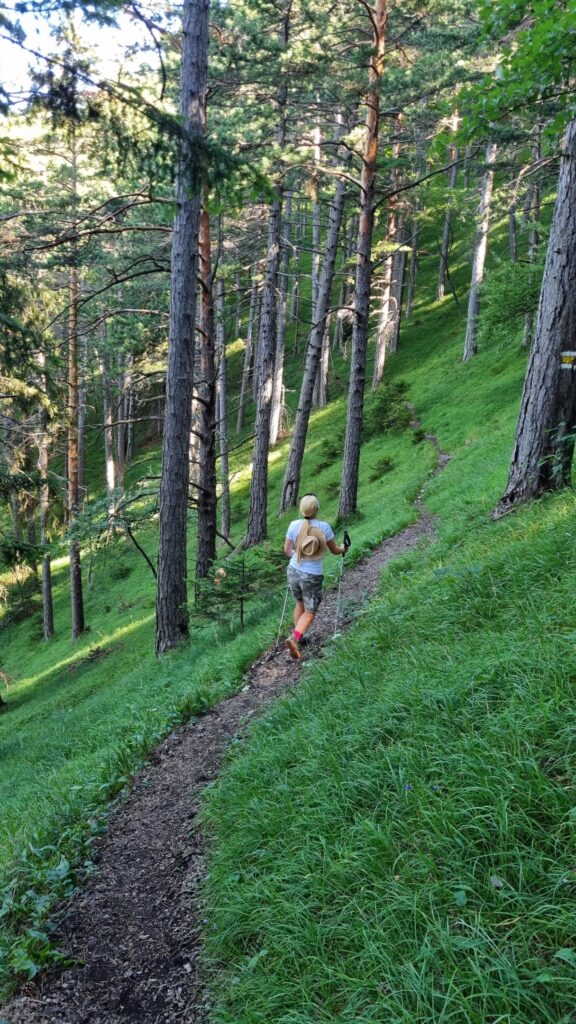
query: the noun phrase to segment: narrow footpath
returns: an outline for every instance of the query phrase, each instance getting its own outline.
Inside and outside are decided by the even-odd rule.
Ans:
[[[282,646],[269,649],[251,668],[242,691],[221,703],[202,717],[178,729],[152,752],[148,764],[138,775],[128,797],[114,810],[96,856],[97,871],[68,905],[59,930],[59,947],[80,966],[44,975],[37,984],[29,983],[11,1003],[0,1010],[0,1019],[11,1024],[208,1024],[209,1006],[203,986],[200,957],[204,917],[201,894],[207,859],[207,840],[195,823],[204,787],[215,779],[229,743],[244,736],[252,718],[297,681],[308,657],[317,656],[334,631],[337,593],[328,591],[317,616],[301,663],[292,660]],[[377,547],[368,558],[343,573],[338,631],[344,630],[355,612],[373,593],[384,565],[434,535],[434,520],[417,496],[418,521]],[[438,450],[437,473],[450,458],[439,451],[434,436],[427,438]]]

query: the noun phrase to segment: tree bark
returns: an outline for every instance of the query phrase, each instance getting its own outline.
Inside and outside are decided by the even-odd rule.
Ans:
[[[42,545],[48,545],[49,540],[48,531],[48,520],[50,496],[47,478],[48,470],[49,441],[48,432],[48,413],[43,407],[40,414],[38,453],[38,471],[41,477],[39,503],[40,519],[40,541]],[[55,636],[51,568],[51,555],[46,551],[43,556],[41,573],[42,581],[43,631],[44,640],[48,641]],[[41,380],[44,391],[46,391],[45,362],[45,354],[40,352],[38,360],[41,372]]]
[[[227,374],[227,366],[225,320],[225,293],[224,282],[222,278],[218,278],[216,284],[216,342],[217,368],[217,432],[220,460],[221,502],[221,533],[225,538],[229,538],[231,527],[231,512],[228,443]]]
[[[476,337],[478,316],[480,301],[479,290],[484,277],[484,268],[487,250],[490,215],[490,208],[494,175],[493,169],[497,153],[497,147],[495,143],[489,142],[486,151],[486,169],[483,182],[479,214],[479,222],[475,245],[472,270],[463,360],[467,361],[474,356],[477,350]]]
[[[265,280],[260,323],[258,354],[258,388],[252,475],[251,482],[247,531],[245,539],[246,548],[252,546],[267,538],[268,462],[275,352],[275,330],[276,294],[280,254],[280,233],[283,190],[282,185],[278,182],[270,208]],[[279,86],[277,97],[279,120],[276,135],[276,142],[279,148],[284,146],[286,130],[286,108],[288,91],[285,79]],[[280,46],[285,49],[288,43],[291,3],[284,10],[280,35]]]
[[[576,422],[576,368],[568,355],[563,369],[563,352],[573,350],[576,336],[576,168],[576,119],[568,125],[563,142],[557,193],[537,316],[534,344],[529,358],[507,486],[495,514],[501,514],[511,507],[547,491],[566,486],[570,481]]]
[[[405,230],[402,216],[398,216],[397,237],[398,248],[393,257],[392,266],[392,278],[390,298],[390,315],[389,338],[387,349],[389,353],[395,354],[398,350],[399,344],[406,265],[406,252],[404,248],[405,240]]]
[[[457,184],[458,167],[456,162],[458,158],[458,151],[456,146],[452,145],[449,148],[449,160],[452,164],[449,176],[449,194],[445,214],[436,292],[436,300],[440,301],[444,297],[450,247],[452,235],[452,197]],[[458,111],[451,118],[451,128],[454,133],[458,130],[459,122]]]
[[[540,215],[540,188],[537,182],[529,188],[527,216],[530,222],[530,226],[528,250],[528,258],[531,264],[535,262],[538,250],[539,240],[538,222]],[[532,340],[534,325],[534,315],[532,311],[526,313],[522,341],[522,347],[529,348]],[[541,153],[540,135],[542,130],[538,124],[535,129],[534,138],[532,146],[532,159],[534,163],[540,159]]]
[[[209,0],[184,0],[180,108],[183,136],[177,171],[176,188],[176,211],[172,244],[171,300],[162,474],[160,490],[160,520],[156,612],[156,650],[158,654],[176,646],[188,633],[187,588],[187,521],[189,478],[188,448],[189,444],[195,338],[196,284],[198,273],[198,245],[201,191],[195,145],[204,134],[208,36]]]
[[[78,370],[78,277],[76,245],[74,243],[73,262],[70,273],[70,299],[68,357],[68,408],[69,416],[68,439],[68,488],[69,520],[72,536],[69,555],[70,559],[72,638],[76,639],[85,629],[82,583],[80,542],[74,537],[74,530],[78,514],[80,501],[79,482],[79,425],[78,421],[79,403]]]
[[[356,511],[357,501],[364,399],[372,269],[372,241],[374,222],[374,198],[379,126],[379,85],[385,62],[385,37],[387,21],[387,0],[377,0],[371,15],[373,29],[374,49],[371,59],[361,178],[360,220],[359,224],[353,331],[347,417],[339,509],[339,517],[344,518]]]
[[[285,206],[283,220],[281,258],[279,272],[277,321],[276,328],[276,346],[272,404],[270,434],[270,444],[275,445],[278,439],[284,402],[284,366],[287,311],[288,269],[290,255],[290,245],[292,202],[291,194],[287,191],[285,199]]]
[[[201,213],[199,240],[200,250],[201,331],[200,338],[200,380],[198,388],[199,408],[200,459],[197,501],[197,528],[196,583],[207,576],[216,558],[216,517],[217,507],[216,440],[216,384],[215,361],[215,334],[210,219],[205,207]]]
[[[105,478],[106,490],[109,497],[113,495],[116,485],[116,467],[114,455],[114,423],[109,361],[108,354],[106,350],[106,325],[103,319],[101,332],[102,342],[102,348],[100,362],[102,383],[103,403],[105,471]]]
[[[288,460],[284,477],[280,505],[280,515],[288,508],[297,504],[303,458],[312,403],[313,392],[322,350],[322,344],[326,329],[326,319],[328,311],[337,253],[339,234],[345,202],[347,182],[339,180],[329,212],[326,243],[326,252],[323,266],[318,299],[318,319],[312,328],[306,352],[305,365]]]
[[[389,200],[386,242],[390,250],[384,262],[384,269],[382,278],[381,305],[373,371],[372,388],[376,388],[382,380],[386,355],[394,328],[395,317],[393,287],[395,276],[395,265],[396,253],[394,247],[397,241],[398,231],[397,202],[396,198],[393,194]],[[399,136],[402,120],[402,114],[396,118],[396,128],[398,135],[392,146],[392,158],[397,161],[400,155],[400,143]],[[390,182],[390,191],[394,192],[398,183],[398,168],[394,166],[391,173]]]
[[[247,400],[248,396],[253,353],[253,342],[258,296],[258,266],[256,263],[253,269],[248,322],[243,365],[243,369],[236,430],[237,435],[244,429]]]

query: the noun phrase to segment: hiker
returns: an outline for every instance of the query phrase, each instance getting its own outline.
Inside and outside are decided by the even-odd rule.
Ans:
[[[329,524],[316,518],[320,505],[318,498],[313,494],[305,494],[300,502],[299,509],[302,518],[291,522],[288,528],[284,548],[285,554],[290,557],[287,573],[290,590],[296,601],[294,612],[294,628],[292,636],[285,640],[285,645],[293,659],[301,659],[300,643],[303,635],[311,625],[322,599],[323,569],[323,557],[327,550],[336,555],[344,556],[348,549],[347,542],[341,547],[334,541],[334,533]]]

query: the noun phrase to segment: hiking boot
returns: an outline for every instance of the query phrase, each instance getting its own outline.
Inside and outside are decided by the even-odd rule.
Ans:
[[[300,649],[298,643],[294,638],[291,637],[285,640],[284,645],[293,659],[297,660],[301,660],[301,654]]]

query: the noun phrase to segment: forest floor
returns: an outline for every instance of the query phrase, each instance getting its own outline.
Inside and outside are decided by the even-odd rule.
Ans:
[[[298,683],[303,666],[310,657],[318,657],[333,635],[338,609],[338,632],[343,631],[376,588],[383,565],[434,536],[434,519],[423,506],[422,491],[414,502],[420,515],[416,522],[378,546],[369,557],[343,573],[340,601],[336,590],[327,592],[317,615],[301,661],[293,661],[282,646],[273,646],[249,668],[243,689],[199,718],[177,729],[152,752],[147,766],[138,774],[128,796],[114,810],[95,858],[96,870],[65,908],[57,936],[58,946],[75,966],[43,976],[39,982],[28,983],[17,997],[0,1011],[0,1024],[201,1024],[208,1021],[209,1007],[201,961],[202,936],[206,924],[201,895],[207,869],[208,839],[195,822],[205,787],[215,779],[229,745],[242,739],[253,720],[272,700]],[[438,451],[437,473],[450,458],[439,450],[434,435],[426,437]],[[292,604],[288,604],[284,635],[289,632]]]

